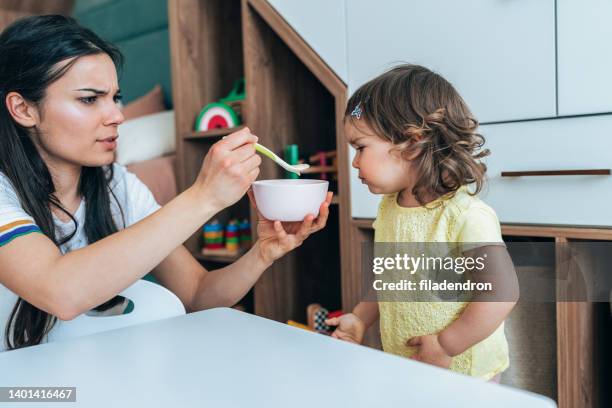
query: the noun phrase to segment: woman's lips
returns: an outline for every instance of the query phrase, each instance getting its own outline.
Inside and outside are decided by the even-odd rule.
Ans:
[[[116,139],[117,141],[118,136],[113,136],[105,139],[99,140],[97,141],[101,143],[105,146],[105,147],[111,150],[116,148],[117,144]]]

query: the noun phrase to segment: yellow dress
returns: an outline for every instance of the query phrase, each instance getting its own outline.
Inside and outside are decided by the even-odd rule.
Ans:
[[[422,207],[406,208],[397,204],[398,193],[385,195],[380,204],[377,217],[374,223],[375,235],[375,242],[412,242],[416,243],[433,242],[456,243],[503,243],[499,222],[494,211],[478,198],[468,194],[467,187],[462,187],[451,197],[442,197]],[[381,337],[384,351],[400,356],[409,357],[416,352],[416,348],[405,345],[406,340],[413,337],[438,333],[459,317],[468,302],[379,302]],[[503,324],[490,336],[461,354],[454,357],[450,369],[468,375],[488,380],[505,370],[509,365],[508,347]]]

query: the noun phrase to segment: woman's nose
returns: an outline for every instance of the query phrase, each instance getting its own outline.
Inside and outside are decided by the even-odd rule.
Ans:
[[[118,104],[113,102],[111,107],[110,105],[109,110],[107,113],[107,117],[105,121],[106,126],[107,125],[119,125],[125,121],[124,116]]]

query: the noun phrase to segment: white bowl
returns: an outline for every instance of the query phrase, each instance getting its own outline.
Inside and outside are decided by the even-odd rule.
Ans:
[[[255,181],[252,186],[257,206],[262,215],[269,220],[290,221],[302,221],[307,214],[312,214],[317,218],[320,206],[325,200],[329,184],[329,182],[324,180],[302,179],[276,179],[274,180],[265,180]]]

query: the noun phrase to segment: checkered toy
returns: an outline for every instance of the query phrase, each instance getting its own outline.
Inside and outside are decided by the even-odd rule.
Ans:
[[[342,311],[338,311],[330,312],[318,304],[310,304],[307,308],[308,325],[315,331],[324,334],[330,334],[334,329],[334,327],[325,324],[325,320],[342,315]]]

